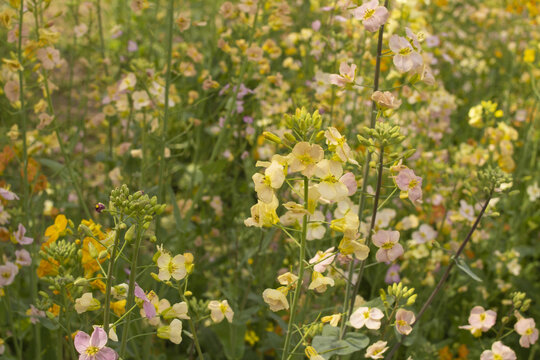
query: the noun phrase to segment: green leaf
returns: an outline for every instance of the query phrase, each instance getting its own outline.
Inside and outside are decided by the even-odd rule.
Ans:
[[[460,269],[474,280],[480,282],[482,282],[482,279],[477,276],[462,259],[455,259],[453,260],[457,263],[456,264]]]
[[[318,353],[326,359],[330,359],[334,355],[347,355],[364,349],[369,343],[369,339],[366,335],[359,333],[349,333],[341,340],[339,340],[339,329],[326,325],[323,329],[322,335],[315,336],[312,341],[312,345]]]

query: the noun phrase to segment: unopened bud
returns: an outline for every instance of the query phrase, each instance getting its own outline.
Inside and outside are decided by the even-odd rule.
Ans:
[[[415,294],[410,297],[409,298],[407,301],[406,305],[409,306],[413,305],[415,303],[417,296],[417,294]]]
[[[278,136],[270,132],[266,131],[263,133],[264,138],[268,140],[277,144],[281,144],[282,141],[281,140]]]

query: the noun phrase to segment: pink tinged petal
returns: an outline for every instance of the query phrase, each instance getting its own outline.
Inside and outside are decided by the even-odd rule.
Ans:
[[[493,360],[494,358],[494,356],[493,351],[489,350],[485,350],[481,355],[480,360]]]
[[[118,359],[118,354],[112,349],[108,347],[103,347],[95,357],[96,360],[114,360]]]
[[[393,61],[394,64],[398,70],[398,71],[403,72],[401,73],[407,72],[412,69],[413,65],[413,63],[409,57],[407,56],[403,56],[398,54],[394,56]]]
[[[348,192],[348,196],[352,196],[357,190],[358,187],[354,174],[350,172],[346,172],[339,180],[340,182],[344,184],[347,188]]]
[[[525,347],[523,348],[528,348],[530,347],[529,336],[528,336],[525,335],[520,337],[519,342],[520,346]]]
[[[392,35],[389,41],[389,46],[393,53],[398,53],[401,48],[400,46],[399,37],[398,35]]]
[[[74,345],[76,349],[79,353],[83,353],[87,348],[89,346],[90,336],[86,333],[82,331],[78,331],[74,339]]]
[[[379,262],[383,262],[387,263],[391,261],[390,260],[388,257],[387,251],[383,249],[379,249],[376,254],[376,260]]]
[[[149,319],[154,318],[156,315],[156,310],[154,306],[148,301],[144,301],[143,306],[146,316]]]
[[[414,203],[422,199],[422,189],[418,185],[408,191],[408,196],[410,200]]]
[[[387,251],[387,256],[390,261],[394,261],[404,253],[404,250],[401,244],[397,244],[391,249]]]
[[[134,295],[138,298],[144,301],[148,301],[148,299],[142,288],[137,284],[135,284]]]
[[[93,332],[90,339],[89,346],[94,346],[101,349],[102,348],[106,345],[108,338],[107,334],[104,329],[100,327],[96,327]]]
[[[375,330],[379,329],[381,325],[381,322],[370,318],[368,318],[365,324],[365,325],[368,329]]]

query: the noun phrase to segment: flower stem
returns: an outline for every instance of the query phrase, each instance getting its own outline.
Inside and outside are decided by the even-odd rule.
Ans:
[[[116,253],[119,241],[119,230],[120,229],[116,228],[114,242],[111,255],[110,254],[107,276],[105,299],[104,320],[103,327],[107,335],[109,330],[110,308],[110,302],[111,294],[112,280],[114,269]]]
[[[164,112],[161,133],[161,145],[159,169],[158,188],[158,202],[163,204],[164,194],[164,189],[163,191],[164,183],[165,161],[166,143],[169,114],[169,91],[171,80],[172,49],[174,5],[174,0],[169,0],[167,12],[168,16],[167,25],[167,62],[164,99]],[[160,226],[160,219],[159,215],[156,219],[156,234],[158,234]]]
[[[360,199],[358,215],[361,223],[365,204],[366,194],[369,172],[369,164],[371,160],[371,152],[368,151],[366,157],[366,161],[364,165],[362,183],[362,189]],[[378,37],[376,62],[375,69],[373,91],[377,91],[379,87],[379,83],[382,53],[382,48],[384,29],[384,23],[379,29]],[[343,313],[351,314],[355,296],[351,295],[351,285],[354,271],[354,261],[351,261],[348,269],[348,279],[343,309]],[[375,101],[372,101],[370,124],[370,128],[374,128],[377,117],[376,106]],[[355,289],[358,289],[360,285],[365,265],[365,260],[361,260],[357,279]],[[346,332],[346,328],[345,326],[346,320],[341,322],[339,339],[342,339]],[[388,7],[389,0],[386,0],[384,5],[387,9]]]
[[[132,255],[131,270],[129,279],[128,296],[127,301],[126,308],[131,309],[134,303],[134,294],[136,277],[138,257],[139,249],[141,244],[142,236],[141,226],[137,223],[137,234],[136,241],[133,254]],[[120,350],[120,358],[125,358],[125,354],[131,319],[131,312],[126,316],[126,321],[122,335]]]
[[[301,243],[299,259],[299,264],[298,279],[293,297],[293,301],[290,310],[290,315],[287,332],[283,349],[282,360],[288,359],[288,350],[289,350],[293,327],[295,323],[296,310],[302,286],[305,267],[305,257],[306,239],[307,229],[308,215],[304,214],[303,218],[301,238]],[[308,209],[309,183],[309,179],[304,175],[304,209]]]
[[[450,272],[454,266],[455,262],[450,262],[445,272],[432,292],[418,313],[416,317],[416,321],[411,325],[413,327],[417,325],[420,319],[432,302],[435,297],[441,290],[448,277]],[[469,241],[472,235],[476,229],[490,201],[493,193],[493,188],[489,193],[488,197],[474,223],[466,237],[461,244],[454,256],[455,259],[459,258],[465,247]],[[391,359],[394,354],[398,349],[401,345],[405,336],[402,336],[401,340],[396,343],[388,354],[385,358],[385,360]]]

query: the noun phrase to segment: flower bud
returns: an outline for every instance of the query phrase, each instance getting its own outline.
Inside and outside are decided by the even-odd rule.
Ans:
[[[276,135],[270,132],[266,131],[263,133],[264,138],[268,140],[277,144],[281,144],[282,142],[280,138]]]

